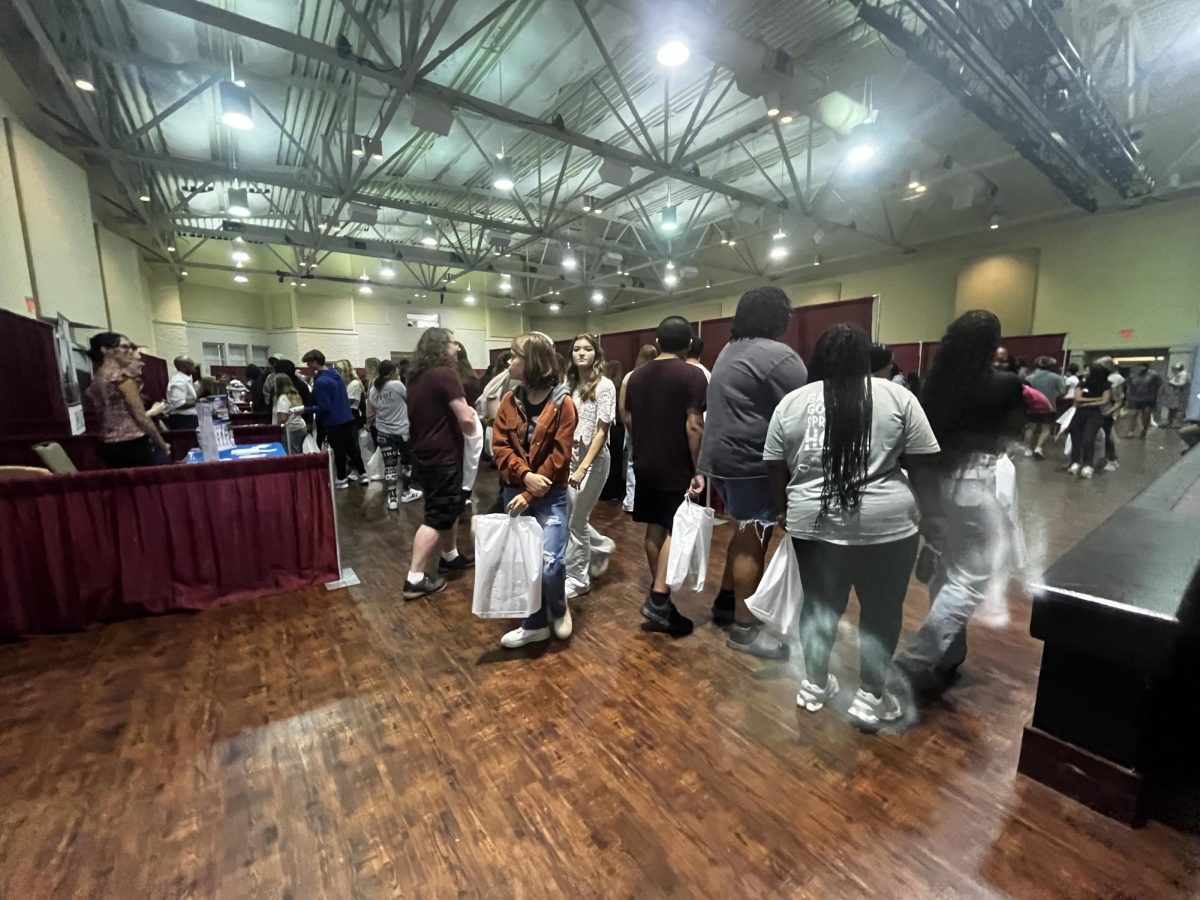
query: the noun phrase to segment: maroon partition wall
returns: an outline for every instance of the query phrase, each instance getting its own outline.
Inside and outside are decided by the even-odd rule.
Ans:
[[[857,324],[870,335],[873,328],[873,317],[874,297],[865,297],[831,303],[800,307],[794,310],[790,326],[788,343],[796,349],[807,363],[812,357],[817,341],[823,332],[833,325],[847,322]]]
[[[10,437],[32,434],[53,436],[69,434],[68,414],[63,400],[54,344],[54,331],[51,326],[28,317],[0,309],[0,434]]]
[[[893,355],[893,362],[906,374],[920,371],[920,364],[922,343],[918,342],[894,344],[889,345]]]
[[[1065,355],[1064,346],[1066,337],[1065,333],[1043,334],[1002,338],[1002,343],[1009,351],[1012,358],[1025,360],[1028,365],[1032,367],[1034,360],[1041,356],[1050,356],[1056,360],[1061,370],[1065,365]]]
[[[168,373],[166,361],[161,358],[142,352],[143,368],[142,374],[143,382],[142,395],[152,403],[166,398],[168,379]]]
[[[720,352],[729,341],[731,332],[732,318],[720,318],[701,322],[700,336],[704,343],[704,350],[701,356],[701,363],[711,370]]]

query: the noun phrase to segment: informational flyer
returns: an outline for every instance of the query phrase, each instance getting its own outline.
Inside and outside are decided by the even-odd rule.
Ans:
[[[198,443],[204,461],[217,461],[222,450],[228,450],[234,446],[230,416],[229,399],[223,395],[202,399],[197,403],[198,431]]]
[[[72,435],[83,434],[86,426],[82,402],[82,393],[75,364],[75,352],[72,345],[70,322],[59,312],[55,327],[55,347],[63,399],[66,406]]]

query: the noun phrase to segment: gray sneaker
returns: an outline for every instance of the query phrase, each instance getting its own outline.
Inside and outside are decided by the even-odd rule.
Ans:
[[[403,593],[403,599],[412,600],[443,591],[446,587],[447,583],[444,578],[426,574],[421,581],[415,584],[405,581]]]
[[[726,643],[727,647],[736,651],[766,659],[780,661],[789,659],[790,649],[787,643],[760,625],[734,625],[729,632]]]

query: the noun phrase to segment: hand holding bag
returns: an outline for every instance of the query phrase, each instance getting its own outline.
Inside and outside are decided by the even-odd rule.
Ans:
[[[694,592],[704,589],[710,550],[714,516],[714,509],[695,503],[689,493],[676,512],[673,522],[666,580],[669,587],[674,591],[683,588],[690,578]]]
[[[766,569],[755,593],[746,600],[747,607],[753,615],[773,630],[785,636],[795,633],[803,597],[803,590],[794,547],[791,537],[785,533]]]
[[[513,516],[501,513],[474,517],[475,541],[475,576],[472,612],[480,618],[526,618],[541,607],[541,578],[544,531],[533,516]]]

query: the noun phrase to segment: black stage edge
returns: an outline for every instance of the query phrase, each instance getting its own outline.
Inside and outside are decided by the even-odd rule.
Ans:
[[[1200,779],[1200,634],[1197,596],[1200,590],[1200,451],[1186,456],[1049,567],[1041,584],[1033,586],[1032,635],[1045,643],[1033,720],[1024,733],[1018,771],[1133,827],[1152,817],[1189,830],[1200,830],[1196,801]]]

